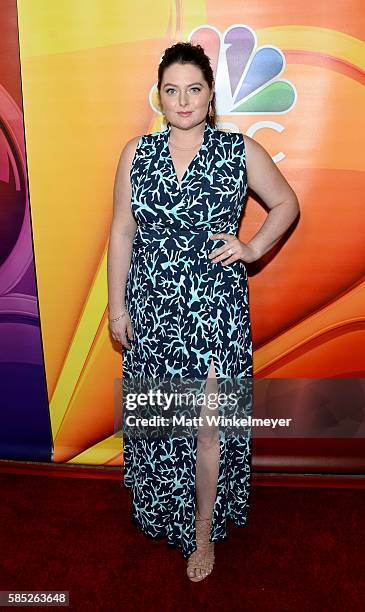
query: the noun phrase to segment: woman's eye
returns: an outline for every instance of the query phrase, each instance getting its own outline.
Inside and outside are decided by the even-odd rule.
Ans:
[[[195,92],[199,92],[202,90],[198,87],[193,87],[192,86],[191,91]],[[167,94],[171,94],[170,93],[175,91],[175,88],[167,88],[169,89],[165,90]]]

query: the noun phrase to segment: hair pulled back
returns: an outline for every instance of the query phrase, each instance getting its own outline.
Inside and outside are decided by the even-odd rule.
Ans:
[[[206,55],[202,46],[198,44],[193,44],[189,42],[180,42],[173,45],[165,50],[158,68],[158,80],[157,89],[160,96],[160,93],[162,80],[165,69],[175,63],[184,64],[193,64],[200,69],[210,89],[212,89],[214,78],[213,71],[210,62],[210,58]],[[217,123],[216,102],[215,91],[210,104],[210,112],[207,113],[206,120],[211,127],[216,127]]]

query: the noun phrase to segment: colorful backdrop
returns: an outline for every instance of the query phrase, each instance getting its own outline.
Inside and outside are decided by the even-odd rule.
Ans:
[[[156,106],[157,67],[164,49],[177,41],[201,42],[211,59],[216,79],[217,105],[221,126],[250,135],[266,148],[298,195],[302,213],[298,224],[270,254],[248,268],[254,351],[254,370],[256,378],[363,378],[365,366],[364,285],[364,207],[365,9],[361,0],[334,1],[325,9],[316,0],[294,0],[286,6],[280,1],[231,0],[223,5],[216,0],[147,1],[89,0],[3,0],[0,6],[0,99],[1,125],[0,158],[1,197],[0,296],[2,411],[0,457],[102,465],[122,464],[120,421],[122,359],[117,347],[112,344],[107,324],[106,254],[111,218],[114,175],[122,147],[131,137],[161,129],[161,117]],[[268,214],[251,192],[240,231],[242,241],[251,238]]]

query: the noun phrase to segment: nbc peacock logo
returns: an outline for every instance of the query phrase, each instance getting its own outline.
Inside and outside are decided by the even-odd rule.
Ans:
[[[249,26],[241,24],[235,24],[226,29],[223,34],[216,28],[212,26],[200,26],[191,31],[188,40],[194,44],[200,44],[210,59],[215,79],[216,105],[218,115],[228,115],[232,118],[239,115],[282,114],[291,110],[296,103],[297,95],[296,90],[291,82],[280,77],[284,71],[286,63],[285,58],[281,50],[275,46],[265,45],[258,47],[256,34]],[[152,87],[149,98],[151,106],[155,112],[161,114],[158,102],[157,83]]]

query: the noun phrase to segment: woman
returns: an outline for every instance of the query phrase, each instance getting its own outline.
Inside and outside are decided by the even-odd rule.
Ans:
[[[169,544],[180,549],[188,563],[187,574],[191,581],[200,581],[212,572],[214,560],[214,543],[226,538],[226,522],[229,517],[238,526],[244,526],[247,516],[250,481],[251,436],[227,435],[207,421],[209,395],[218,389],[221,379],[242,380],[252,378],[252,348],[246,264],[257,260],[277,242],[296,217],[299,209],[297,197],[264,148],[248,136],[217,130],[213,73],[209,59],[200,45],[177,43],[165,51],[158,69],[158,90],[161,108],[167,121],[167,130],[131,138],[120,155],[114,187],[114,207],[108,254],[109,325],[112,337],[123,346],[123,381],[149,380],[152,387],[156,377],[203,382],[205,394],[196,436],[124,437],[124,484],[133,490],[132,519],[151,537],[166,537]],[[237,234],[248,185],[264,200],[270,211],[262,227],[247,244],[239,240]]]

